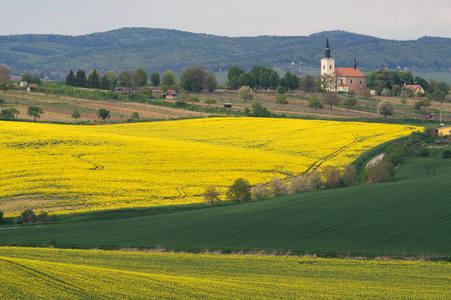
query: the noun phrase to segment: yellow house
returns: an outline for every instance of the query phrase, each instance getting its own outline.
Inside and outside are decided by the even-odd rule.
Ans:
[[[451,126],[446,126],[438,128],[438,135],[440,136],[444,136],[451,135]]]

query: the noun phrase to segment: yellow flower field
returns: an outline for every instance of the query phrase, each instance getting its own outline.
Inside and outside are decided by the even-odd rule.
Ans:
[[[449,287],[451,268],[450,262],[390,261],[262,256],[254,256],[127,252],[92,250],[72,250],[28,248],[0,247],[0,298],[5,299],[371,299],[449,299],[451,295]]]
[[[0,171],[0,209],[7,215],[13,215],[27,208],[52,211],[61,213],[132,207],[143,207],[202,202],[201,194],[207,186],[214,185],[223,193],[237,178],[245,178],[252,184],[267,182],[275,176],[286,178],[308,172],[323,164],[342,166],[349,164],[365,151],[379,144],[411,133],[420,128],[410,126],[283,119],[234,118],[207,118],[203,119],[97,126],[86,126],[9,122],[0,122],[0,148],[2,160]]]

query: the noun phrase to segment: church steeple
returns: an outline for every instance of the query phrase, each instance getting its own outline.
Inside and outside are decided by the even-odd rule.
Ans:
[[[325,58],[331,58],[329,44],[328,36],[327,35],[326,45],[325,54]]]

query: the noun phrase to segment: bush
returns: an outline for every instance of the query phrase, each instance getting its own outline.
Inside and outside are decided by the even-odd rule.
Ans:
[[[46,212],[41,212],[41,213],[37,215],[37,222],[49,222],[53,220],[53,217],[51,216]]]
[[[18,222],[19,223],[33,223],[37,222],[37,217],[35,213],[30,209],[26,209],[28,210],[23,211],[19,217]]]
[[[202,195],[204,199],[204,202],[212,207],[214,207],[214,205],[215,203],[220,201],[219,198],[219,192],[217,191],[215,186],[209,186],[209,187],[205,189],[204,193]]]
[[[358,184],[358,183],[356,179],[356,173],[355,169],[351,166],[345,166],[344,168],[344,172],[342,177],[342,181],[344,186],[353,186]]]
[[[188,106],[188,103],[182,100],[179,100],[175,102],[175,107],[180,108],[184,108]]]
[[[261,183],[260,183],[256,186],[251,188],[251,193],[253,198],[258,201],[263,199],[269,195],[269,192],[265,185]]]
[[[270,192],[273,197],[275,197],[287,194],[288,189],[287,186],[287,185],[280,177],[276,176],[269,182],[269,186]]]
[[[424,148],[420,150],[418,154],[420,157],[428,157],[430,153],[430,151],[428,149]]]
[[[321,190],[323,186],[323,183],[321,179],[321,175],[319,171],[317,169],[310,174],[308,178],[308,182],[309,190],[312,191]]]
[[[442,153],[443,158],[451,158],[451,150],[445,149],[444,149]]]
[[[0,210],[0,225],[2,223],[2,219],[4,214],[4,212]]]
[[[326,188],[332,189],[337,188],[341,186],[341,174],[340,170],[336,167],[328,165],[322,167],[320,172],[324,180],[324,184]]]
[[[290,193],[294,194],[297,193],[305,192],[309,190],[308,181],[307,177],[303,175],[298,175],[300,176],[294,177],[291,179],[289,187]]]
[[[374,183],[385,182],[389,181],[393,173],[393,165],[389,162],[385,161],[381,161],[376,163],[369,165],[361,175],[362,177],[362,182],[367,183]]]

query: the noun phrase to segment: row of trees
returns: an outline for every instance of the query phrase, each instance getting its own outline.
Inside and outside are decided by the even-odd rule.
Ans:
[[[449,85],[443,81],[438,81],[434,79],[429,79],[429,81],[419,76],[414,77],[411,72],[401,71],[393,71],[385,69],[380,69],[377,71],[371,72],[367,79],[367,87],[376,91],[377,95],[388,96],[399,96],[410,97],[414,95],[414,91],[402,87],[405,85],[420,85],[425,90],[426,94],[431,95],[436,92],[442,91],[447,94],[450,89]]]
[[[251,68],[249,72],[246,72],[237,65],[234,65],[228,68],[227,80],[228,78],[227,86],[232,89],[238,89],[243,86],[248,86],[253,89],[257,88],[260,89],[271,89],[275,90],[278,86],[282,86],[283,88],[292,90],[302,88],[307,91],[312,91],[316,89],[317,84],[312,76],[307,76],[303,79],[287,71],[281,79],[277,72],[270,67],[264,67],[256,65]]]

